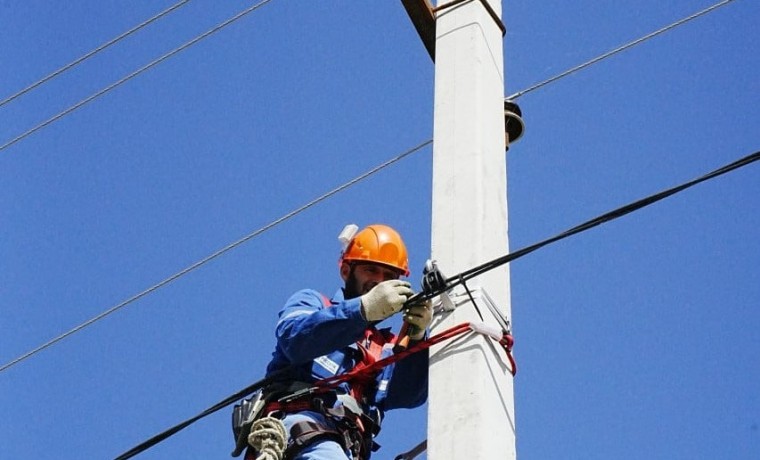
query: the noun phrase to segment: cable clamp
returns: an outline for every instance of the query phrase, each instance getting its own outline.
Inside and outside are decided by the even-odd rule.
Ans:
[[[453,288],[448,288],[445,277],[438,266],[436,260],[428,259],[423,270],[421,285],[422,283],[423,294],[432,297],[434,293],[439,293],[438,298],[434,303],[434,311],[444,311],[449,312],[454,310],[459,304],[463,303],[454,298],[455,296]]]

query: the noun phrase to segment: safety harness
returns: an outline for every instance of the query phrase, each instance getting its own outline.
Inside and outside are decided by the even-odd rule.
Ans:
[[[499,344],[504,351],[509,365],[509,371],[513,376],[518,371],[512,353],[514,341],[511,335],[498,328],[483,323],[467,322],[452,327],[416,344],[385,358],[361,363],[348,372],[315,382],[312,386],[301,390],[267,405],[271,409],[284,411],[282,414],[316,409],[323,413],[327,413],[328,418],[339,418],[337,425],[341,433],[309,422],[296,429],[297,424],[293,427],[284,459],[291,459],[304,447],[320,437],[332,438],[338,441],[358,459],[367,459],[370,452],[380,447],[371,440],[379,431],[380,426],[370,417],[364,418],[346,409],[346,404],[339,408],[337,413],[331,414],[321,395],[335,394],[334,389],[345,382],[367,382],[385,367],[405,358],[410,355],[427,349],[436,344],[470,332],[480,334],[490,338]],[[239,455],[245,447],[245,441],[241,449],[238,441],[239,451],[233,452],[234,457]],[[236,405],[233,414],[238,411],[241,405]],[[369,428],[365,423],[365,419],[371,423]],[[246,460],[255,459],[247,455]],[[348,425],[340,425],[348,421]],[[233,431],[235,417],[233,416]]]
[[[396,336],[388,329],[378,329],[372,326],[364,330],[364,337],[355,343],[359,358],[357,363],[351,371],[365,370],[354,374],[348,394],[338,394],[336,385],[320,385],[321,380],[314,383],[294,382],[286,386],[276,384],[262,390],[252,397],[235,406],[233,410],[233,432],[237,445],[231,455],[238,456],[246,449],[245,460],[256,460],[257,450],[249,446],[248,439],[252,427],[259,420],[265,417],[283,418],[287,415],[304,411],[318,412],[331,421],[336,429],[313,421],[297,422],[291,427],[283,455],[284,460],[292,459],[304,448],[317,440],[331,439],[341,444],[357,460],[365,460],[380,447],[373,440],[379,432],[383,413],[378,409],[370,409],[367,399],[368,390],[383,367],[373,366],[381,360],[384,348],[392,346]],[[326,296],[322,295],[323,305],[327,308],[333,304]]]

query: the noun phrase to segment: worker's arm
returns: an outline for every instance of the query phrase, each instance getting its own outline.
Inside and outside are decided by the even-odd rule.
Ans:
[[[342,301],[325,308],[322,295],[315,290],[304,290],[296,293],[287,301],[285,306],[280,312],[276,330],[276,335],[279,347],[292,364],[300,364],[350,345],[361,338],[368,323],[361,315],[361,302],[359,298]]]
[[[290,298],[281,312],[276,331],[279,346],[291,363],[298,364],[342,348],[361,338],[363,331],[369,323],[380,321],[400,311],[406,301],[413,293],[408,282],[400,280],[387,280],[377,284],[368,292],[358,298],[334,303],[327,307],[321,294],[312,290],[300,291]]]
[[[406,408],[416,407],[424,403],[427,398],[429,353],[427,349],[410,355],[398,361],[392,369],[379,381],[377,399],[383,409]],[[430,300],[408,307],[404,313],[404,327],[408,332],[407,340],[411,338],[411,342],[407,342],[400,348],[404,349],[427,337],[429,327],[432,321],[433,309]],[[396,341],[397,347],[400,342]],[[384,379],[388,383],[383,383]]]
[[[427,400],[429,355],[429,350],[426,349],[408,356],[385,369],[379,377],[378,391],[375,398],[379,408],[386,410],[401,408],[413,408],[421,405]]]

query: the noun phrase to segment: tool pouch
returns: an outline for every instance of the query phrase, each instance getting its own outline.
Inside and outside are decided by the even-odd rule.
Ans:
[[[249,398],[243,400],[233,407],[232,416],[232,428],[235,441],[235,448],[231,454],[234,457],[238,457],[244,452],[248,445],[248,437],[253,423],[260,415],[266,403],[263,393],[260,389]]]
[[[245,451],[248,446],[248,438],[254,421],[266,415],[264,412],[266,405],[277,398],[286,399],[288,395],[299,394],[314,386],[306,382],[294,381],[285,383],[275,383],[257,391],[251,397],[244,399],[233,407],[232,416],[232,428],[235,441],[235,448],[231,454],[234,457],[238,457]]]

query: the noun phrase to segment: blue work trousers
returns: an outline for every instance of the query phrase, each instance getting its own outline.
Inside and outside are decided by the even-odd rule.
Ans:
[[[309,444],[296,455],[292,460],[353,460],[352,455],[344,449],[340,443],[330,439],[322,439]],[[282,420],[288,433],[294,424],[303,421],[312,421],[334,429],[334,425],[321,414],[317,412],[309,411],[306,411],[288,415]]]

